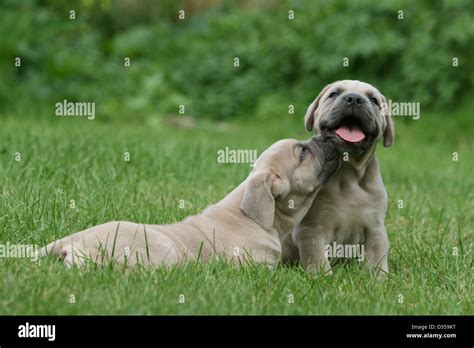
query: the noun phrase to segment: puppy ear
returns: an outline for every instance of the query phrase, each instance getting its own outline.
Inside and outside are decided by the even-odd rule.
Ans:
[[[328,84],[330,85],[325,86],[321,92],[319,94],[309,106],[307,109],[304,119],[305,125],[306,130],[311,132],[314,126],[314,114],[318,107],[319,107],[319,103],[321,98],[324,94],[332,85],[333,84]]]
[[[283,181],[277,174],[269,171],[263,171],[251,175],[247,182],[241,204],[241,209],[247,216],[265,229],[269,229],[273,226],[275,211],[275,197],[279,195],[283,190]]]
[[[395,131],[394,129],[394,125],[388,105],[385,97],[382,94],[382,106],[381,111],[382,115],[385,119],[386,127],[383,136],[383,143],[384,147],[389,147],[393,144]]]

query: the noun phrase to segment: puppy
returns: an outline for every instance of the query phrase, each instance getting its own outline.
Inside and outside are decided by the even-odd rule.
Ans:
[[[389,249],[389,244],[384,224],[387,207],[387,194],[383,183],[375,153],[376,144],[382,139],[385,147],[391,146],[394,138],[394,127],[388,111],[385,97],[372,85],[359,81],[345,80],[332,83],[325,87],[308,108],[305,118],[306,129],[310,131],[314,128],[316,133],[332,138],[337,149],[343,156],[342,167],[331,179],[326,187],[322,189],[306,216],[293,233],[292,241],[296,247],[286,253],[288,261],[298,258],[305,268],[311,270],[322,270],[331,273],[331,266],[338,258],[329,259],[326,254],[328,245],[353,245],[364,246],[367,261],[378,270],[384,271],[380,275],[388,272],[387,260]]]
[[[305,215],[310,207],[315,196],[340,164],[340,157],[331,139],[324,141],[323,135],[307,141],[285,140],[278,141],[261,154],[248,178],[217,204],[210,206],[200,214],[186,218],[184,221],[167,225],[145,225],[125,221],[105,223],[74,234],[51,243],[42,249],[40,254],[45,255],[49,253],[59,254],[67,265],[82,265],[87,259],[100,264],[112,260],[129,266],[142,265],[172,265],[181,263],[190,258],[205,261],[217,255],[236,263],[240,263],[248,260],[273,267],[281,261],[281,236],[290,234]]]

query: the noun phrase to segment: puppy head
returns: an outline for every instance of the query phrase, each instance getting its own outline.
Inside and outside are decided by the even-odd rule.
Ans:
[[[293,216],[300,221],[309,208],[314,197],[340,165],[340,157],[332,139],[324,136],[318,136],[306,141],[299,141],[291,139],[280,140],[262,153],[256,162],[254,169],[247,179],[241,206],[242,211],[249,217],[265,229],[271,228],[274,223],[275,213],[283,213],[288,216]]]
[[[383,138],[383,143],[385,147],[391,146],[394,138],[394,127],[388,110],[386,98],[373,86],[364,82],[353,80],[345,80],[332,83],[325,87],[307,109],[305,120],[306,129],[310,132],[313,128],[317,134],[325,134],[336,138],[339,151],[360,154],[370,148]]]

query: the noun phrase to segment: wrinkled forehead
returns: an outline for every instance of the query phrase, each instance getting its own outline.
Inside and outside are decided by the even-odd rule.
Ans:
[[[331,93],[336,92],[340,93],[353,92],[365,95],[380,95],[380,92],[372,85],[365,82],[354,80],[343,80],[335,82],[328,90],[327,93]]]

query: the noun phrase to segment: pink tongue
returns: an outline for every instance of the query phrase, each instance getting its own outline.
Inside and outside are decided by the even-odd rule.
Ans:
[[[348,142],[356,143],[364,139],[365,138],[365,134],[363,133],[358,125],[353,125],[349,126],[348,124],[343,124],[336,130],[336,134],[343,139]]]

